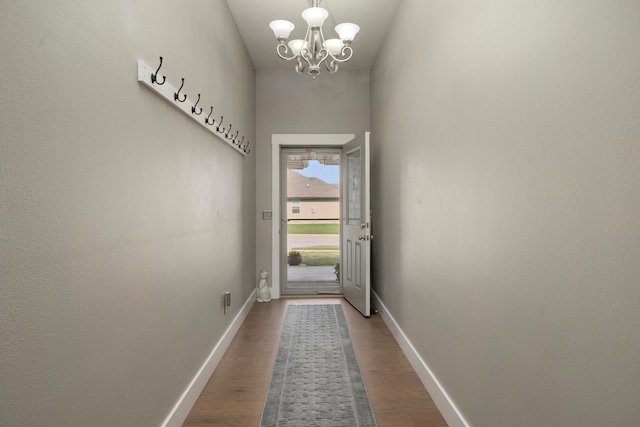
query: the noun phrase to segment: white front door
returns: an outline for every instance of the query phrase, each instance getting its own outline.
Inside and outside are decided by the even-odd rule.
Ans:
[[[342,224],[342,252],[340,273],[344,297],[366,317],[370,317],[370,277],[371,236],[370,203],[370,173],[369,146],[370,132],[366,132],[344,145],[342,159],[342,195],[343,199],[341,220]]]

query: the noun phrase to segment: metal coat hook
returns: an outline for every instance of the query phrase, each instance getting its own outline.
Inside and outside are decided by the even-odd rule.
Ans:
[[[250,149],[249,151],[248,147],[250,143],[250,141],[247,141],[246,145],[244,147],[240,147],[243,149],[244,153],[248,154],[250,153]]]
[[[224,133],[225,131],[225,130],[223,127],[221,130],[220,125],[222,124],[223,120],[223,116],[221,116],[221,119],[216,128],[217,132],[220,133]]]
[[[239,147],[241,147],[244,141],[245,137],[243,136],[241,141],[239,141],[236,145]],[[235,141],[234,142],[235,144]]]
[[[239,131],[236,131],[236,135],[232,138],[228,138],[227,136],[228,141],[229,139],[235,146],[236,139],[239,133]]]
[[[162,82],[159,81],[157,77],[159,71],[162,65],[163,59],[162,55],[158,58],[160,59],[160,63],[156,71],[156,72],[151,74],[151,82],[159,85],[163,85],[164,84],[166,80],[166,76],[162,76],[163,78]]]
[[[224,136],[227,140],[231,140],[234,138],[229,138],[229,135],[232,129],[232,124],[230,124],[228,129]]]
[[[185,102],[187,98],[187,96],[185,93],[183,99],[180,99],[179,94],[180,96],[180,91],[181,91],[184,85],[184,78],[182,78],[182,83],[180,87],[177,92],[174,93],[174,100],[177,101],[181,102]]]
[[[198,93],[198,98],[196,102],[192,107],[191,112],[192,110],[192,114],[201,115],[203,111],[203,110],[201,107],[199,112],[196,112],[196,107],[198,104],[200,100],[201,95],[199,94]]]
[[[209,125],[213,125],[215,122],[215,120],[212,120],[209,124],[209,119],[211,116],[213,112],[213,108],[211,105],[211,110],[209,114],[205,119],[205,124]]]

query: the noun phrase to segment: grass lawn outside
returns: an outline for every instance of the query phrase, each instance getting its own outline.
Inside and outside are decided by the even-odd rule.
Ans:
[[[340,230],[340,224],[288,224],[288,233],[291,234],[339,234]]]
[[[339,246],[335,245],[319,245],[317,246],[291,248],[291,250],[298,251],[302,256],[302,264],[309,266],[335,266],[339,261]]]
[[[339,261],[339,251],[323,251],[319,252],[311,251],[300,251],[302,258],[302,264],[309,266],[335,266]]]

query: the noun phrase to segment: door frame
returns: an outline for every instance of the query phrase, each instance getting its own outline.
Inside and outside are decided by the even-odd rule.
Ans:
[[[283,226],[283,220],[290,215],[287,209],[288,192],[287,188],[288,184],[287,180],[288,168],[286,157],[291,154],[305,154],[305,150],[311,149],[319,153],[336,154],[340,156],[339,168],[342,168],[342,164],[343,146],[310,146],[290,147],[292,146],[281,147],[280,170],[280,184],[281,198],[280,202],[281,222]],[[341,281],[338,281],[337,287],[335,284],[329,285],[325,282],[325,286],[289,288],[288,265],[287,260],[284,256],[283,246],[288,246],[288,233],[284,233],[285,228],[280,227],[280,276],[281,280],[280,287],[280,295],[320,295],[322,290],[332,292],[326,295],[333,295],[334,292],[340,292],[335,295],[342,295],[342,290]],[[342,185],[340,188],[337,218],[340,228],[342,228],[341,220],[342,216]],[[340,230],[338,245],[341,246],[341,232]],[[342,180],[342,174],[340,171],[339,179]],[[288,225],[288,218],[284,223]]]
[[[280,225],[281,221],[280,192],[281,181],[280,176],[280,152],[282,147],[311,146],[342,146],[351,140],[355,138],[355,134],[272,134],[272,201],[271,205],[272,211],[272,229],[271,244],[272,266],[271,268],[272,298],[277,299],[281,297],[280,283],[281,281],[279,253],[280,255]]]

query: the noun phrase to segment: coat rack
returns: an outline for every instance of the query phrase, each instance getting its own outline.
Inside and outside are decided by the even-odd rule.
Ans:
[[[150,67],[141,60],[138,60],[138,81],[155,92],[173,105],[206,129],[226,142],[243,155],[250,154],[248,139],[245,143],[245,137],[239,138],[239,130],[232,131],[233,125],[228,123],[228,127],[223,126],[224,116],[220,115],[220,120],[216,122],[217,115],[213,117],[214,107],[210,105],[210,110],[206,117],[203,113],[203,108],[198,106],[201,98],[201,94],[197,93],[197,99],[195,103],[188,99],[187,94],[182,91],[186,80],[182,77],[180,87],[177,89],[166,81],[166,76],[160,76],[159,72],[164,58],[160,57],[160,63],[156,70]]]

